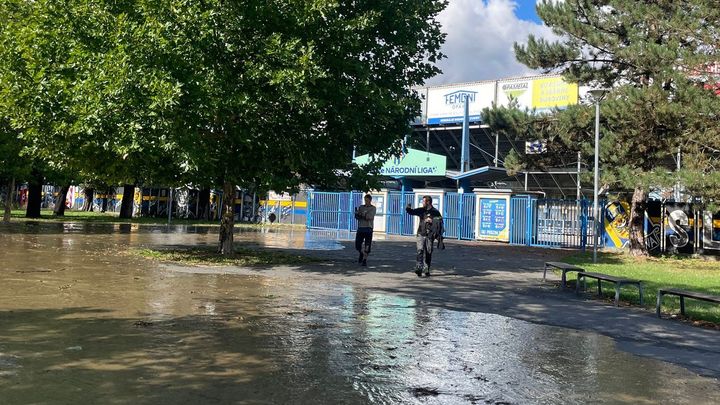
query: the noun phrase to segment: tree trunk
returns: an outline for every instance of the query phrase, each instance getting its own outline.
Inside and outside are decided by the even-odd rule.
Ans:
[[[4,213],[3,220],[5,222],[9,222],[11,217],[12,203],[14,197],[15,185],[15,179],[11,178],[10,182],[8,184],[8,192],[6,197]]]
[[[43,178],[40,175],[34,174],[28,186],[28,199],[26,213],[26,218],[41,218],[42,189]]]
[[[641,187],[636,187],[632,197],[630,219],[630,229],[629,236],[630,254],[633,256],[648,256],[648,252],[645,240],[644,228],[645,214],[647,205],[646,201],[647,197],[645,190]]]
[[[229,182],[225,182],[223,189],[223,201],[221,211],[222,215],[221,219],[219,237],[219,253],[228,256],[234,254],[233,243],[234,209],[234,199],[235,185]]]
[[[132,218],[133,210],[134,194],[135,186],[131,184],[125,184],[123,187],[123,194],[120,211],[119,218],[126,219]]]
[[[83,192],[85,197],[83,205],[81,209],[83,211],[93,211],[93,206],[94,206],[93,202],[94,198],[94,189],[92,188],[84,188]]]
[[[210,211],[210,188],[204,188],[200,190],[199,201],[199,219],[208,220]]]
[[[101,206],[101,212],[104,213],[107,211],[108,201],[108,195],[110,191],[108,190],[106,190],[104,194],[103,194]]]
[[[61,189],[55,202],[55,206],[53,212],[54,216],[64,216],[65,211],[66,207],[67,194],[69,191],[70,185],[63,185]]]

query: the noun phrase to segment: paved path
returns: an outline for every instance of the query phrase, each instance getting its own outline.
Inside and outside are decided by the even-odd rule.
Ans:
[[[310,281],[349,283],[372,290],[401,295],[418,300],[422,304],[463,311],[475,311],[498,314],[535,323],[592,331],[614,338],[621,349],[634,353],[679,364],[705,376],[720,378],[720,331],[695,327],[672,320],[655,318],[655,312],[637,307],[614,307],[611,302],[597,300],[593,296],[577,297],[571,290],[561,291],[559,287],[559,276],[549,274],[549,282],[542,283],[542,268],[545,261],[558,260],[573,251],[528,248],[495,243],[447,241],[447,250],[436,252],[433,258],[433,275],[430,279],[416,277],[414,273],[414,240],[410,238],[389,237],[375,242],[366,268],[356,264],[357,257],[350,241],[340,241],[345,250],[300,252],[326,258],[327,262],[298,266],[282,266],[264,269],[240,269],[244,273],[258,273],[271,277],[301,278]],[[569,340],[568,351],[574,347]]]

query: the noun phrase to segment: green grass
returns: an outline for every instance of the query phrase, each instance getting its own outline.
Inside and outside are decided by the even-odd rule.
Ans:
[[[129,219],[122,219],[118,217],[118,213],[112,212],[101,213],[99,212],[75,211],[67,210],[63,217],[54,216],[52,210],[41,210],[41,218],[25,218],[25,210],[13,210],[11,213],[11,220],[16,221],[64,222],[114,223],[125,223],[154,224],[163,225],[167,224],[167,217],[162,218],[150,217],[136,217]],[[198,225],[219,226],[219,220],[210,221],[206,220],[183,219],[173,218],[171,224]],[[271,224],[242,223],[236,222],[234,226],[253,227],[267,226]],[[304,227],[304,224],[294,224],[276,223],[271,226],[300,226]]]
[[[669,287],[702,292],[714,295],[720,296],[720,261],[692,258],[664,257],[637,258],[621,253],[604,253],[600,254],[597,265],[592,263],[592,254],[584,253],[566,257],[564,261],[581,267],[588,271],[601,273],[643,281],[645,307],[655,309],[657,290],[664,287]],[[720,304],[714,304],[686,298],[685,303],[686,315],[692,320],[708,321],[720,325]],[[679,298],[672,296],[664,296],[662,310],[664,314],[673,313],[679,313]],[[636,288],[627,287],[621,291],[621,300],[639,304],[639,294]],[[597,292],[597,282],[588,278],[588,291]],[[604,292],[608,298],[614,297],[614,288],[605,288]],[[568,280],[576,280],[576,273],[568,273]]]
[[[235,266],[294,265],[312,263],[323,261],[322,259],[276,251],[272,251],[244,248],[235,248],[235,255],[225,256],[218,254],[215,247],[203,247],[201,248],[175,249],[163,250],[165,249],[135,249],[130,251],[131,254],[142,257],[164,262],[170,262],[191,265],[216,266],[222,266],[231,265]]]

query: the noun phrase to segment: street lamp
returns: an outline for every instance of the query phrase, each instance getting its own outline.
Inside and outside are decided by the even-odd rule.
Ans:
[[[600,102],[610,90],[606,88],[596,88],[588,91],[594,100],[596,109],[595,120],[594,158],[594,179],[593,202],[594,233],[593,256],[593,263],[597,263],[597,251],[599,231],[601,222],[599,218],[598,195],[599,169],[599,140],[600,118]]]

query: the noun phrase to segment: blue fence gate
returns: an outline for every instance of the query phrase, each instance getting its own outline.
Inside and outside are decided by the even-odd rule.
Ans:
[[[444,197],[443,212],[445,235],[446,238],[452,238],[470,240],[475,239],[475,195],[472,193],[461,193],[447,192]]]
[[[359,192],[319,192],[313,191],[308,193],[308,202],[307,227],[315,229],[327,229],[357,231],[357,221],[354,217],[354,207],[362,204],[362,198],[363,194]]]
[[[509,240],[510,244],[544,247],[583,248],[593,243],[592,204],[586,200],[568,200],[538,199],[532,196],[516,196],[510,198],[510,233]],[[353,215],[354,207],[362,204],[363,192],[319,192],[313,191],[308,193],[308,207],[307,224],[308,228],[357,231],[357,223]],[[449,192],[444,195],[443,211],[446,238],[470,240],[475,239],[476,205],[476,196],[472,193],[461,193]],[[386,233],[394,235],[415,235],[414,218],[406,214],[405,205],[413,203],[415,194],[411,192],[390,191],[388,195],[386,209]]]
[[[403,193],[399,191],[392,191],[388,193],[388,199],[386,215],[386,234],[403,235],[414,235],[415,233],[413,216],[408,215],[405,211],[406,204],[413,204],[415,193],[411,192],[407,192]]]
[[[526,196],[511,197],[510,208],[510,243],[520,245],[547,247],[585,248],[592,233],[592,226],[587,225],[593,221],[589,215],[592,205],[586,200],[566,200],[538,199]]]

